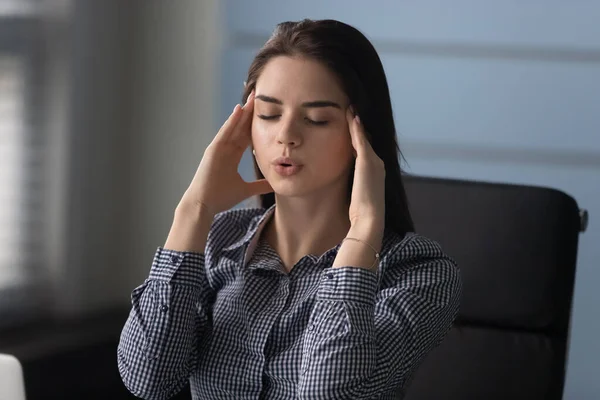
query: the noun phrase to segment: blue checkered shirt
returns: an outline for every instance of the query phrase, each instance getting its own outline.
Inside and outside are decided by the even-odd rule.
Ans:
[[[118,349],[118,366],[123,382],[134,395],[147,399],[169,399],[190,383],[193,399],[397,399],[414,371],[427,353],[440,343],[448,331],[458,311],[461,283],[457,266],[434,241],[413,233],[401,236],[391,232],[385,233],[378,272],[356,267],[331,268],[339,245],[320,256],[306,255],[287,274],[278,255],[261,237],[260,232],[274,211],[270,209],[235,209],[218,214],[213,222],[204,254],[174,251],[158,246],[148,278],[131,293],[132,309],[122,332]]]

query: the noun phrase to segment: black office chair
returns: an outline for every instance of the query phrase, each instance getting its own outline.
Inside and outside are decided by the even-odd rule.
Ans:
[[[520,400],[562,400],[579,231],[585,230],[588,213],[579,209],[575,200],[563,192],[547,188],[418,177],[406,177],[406,188],[417,232],[438,241],[460,266],[463,279],[463,294],[459,318],[443,343],[427,356],[407,387],[405,400]]]

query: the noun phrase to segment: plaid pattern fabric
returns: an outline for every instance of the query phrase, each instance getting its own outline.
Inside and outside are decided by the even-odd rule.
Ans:
[[[267,209],[235,209],[217,215],[213,223],[204,254],[174,251],[159,247],[156,252],[148,279],[131,293],[132,309],[122,332],[118,352],[118,365],[123,382],[134,395],[147,399],[169,399],[190,382],[193,399],[395,399],[425,355],[442,341],[457,314],[462,285],[457,266],[435,242],[413,233],[402,237],[391,232],[385,234],[378,273],[355,267],[331,268],[339,245],[319,257],[307,254],[286,274],[277,253],[260,238],[260,231],[273,212],[273,208]]]

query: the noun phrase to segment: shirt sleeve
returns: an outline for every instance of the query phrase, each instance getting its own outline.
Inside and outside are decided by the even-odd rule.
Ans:
[[[131,296],[132,308],[121,334],[118,350],[118,366],[124,384],[134,395],[146,399],[168,399],[181,390],[187,382],[192,370],[196,368],[200,338],[205,337],[210,328],[209,317],[213,295],[206,276],[204,254],[169,250],[159,247],[155,254],[149,277],[144,283],[133,291]]]
[[[301,374],[298,385],[299,399],[365,399],[380,398],[400,389],[428,352],[438,345],[448,332],[457,314],[462,285],[458,269],[454,261],[445,255],[437,243],[414,234],[389,251],[382,260],[380,270],[385,274],[384,287],[380,288],[378,274],[369,270],[352,267],[330,268],[324,270],[317,295],[317,301],[311,314],[304,341]]]

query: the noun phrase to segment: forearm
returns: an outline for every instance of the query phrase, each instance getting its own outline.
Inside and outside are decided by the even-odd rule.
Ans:
[[[203,254],[173,251],[159,248],[155,256],[149,278],[132,293],[132,309],[121,335],[118,351],[119,368],[123,381],[130,391],[139,397],[153,399],[168,398],[182,388],[197,360],[199,343],[210,331],[208,314],[212,304],[213,294],[206,277]]]
[[[118,366],[124,384],[136,396],[149,399],[166,399],[178,392],[188,379],[191,369],[196,363],[198,347],[196,335],[203,335],[207,324],[205,317],[201,320],[193,310],[194,302],[185,300],[194,295],[183,291],[187,288],[169,289],[161,283],[152,283],[139,299],[135,299],[132,310],[122,332],[118,349]],[[174,300],[160,305],[155,304],[155,297],[173,294]]]
[[[164,248],[179,251],[187,251],[200,253],[204,253],[208,235],[214,216],[207,208],[201,205],[181,203],[177,208],[174,214],[174,219],[167,239]]]
[[[303,346],[302,375],[299,382],[298,389],[300,399],[336,398],[345,399],[372,398],[361,396],[365,384],[372,381],[377,359],[377,342],[374,329],[375,319],[375,300],[377,289],[377,278],[374,272],[361,268],[348,267],[325,269],[317,295],[317,299],[311,315]]]
[[[331,269],[325,271],[317,295],[317,300],[309,322],[312,328],[307,333],[304,344],[303,371],[298,387],[299,399],[334,398],[347,399],[362,398],[363,393],[376,394],[379,390],[372,390],[366,386],[380,383],[378,379],[373,380],[377,365],[377,342],[375,334],[375,301],[377,290],[377,266],[375,254],[381,251],[383,236],[383,224],[369,223],[355,223],[350,229],[346,237],[358,239],[369,244],[345,240],[339,250]]]

